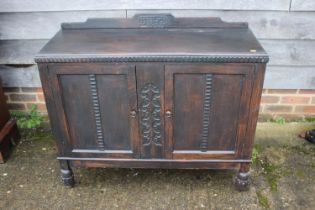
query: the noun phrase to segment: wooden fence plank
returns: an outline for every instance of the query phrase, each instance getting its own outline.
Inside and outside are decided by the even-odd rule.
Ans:
[[[6,87],[41,87],[41,84],[37,67],[38,66],[34,65],[27,67],[22,67],[18,68],[12,66],[0,65],[0,77],[2,78],[3,86]]]
[[[269,65],[283,65],[304,66],[315,65],[315,58],[314,53],[315,45],[315,41],[287,40],[260,40],[260,42],[270,56]]]
[[[135,13],[149,13],[158,12],[171,13],[176,16],[181,17],[220,17],[226,21],[242,21],[249,22],[249,25],[257,37],[261,39],[315,39],[315,12],[296,12],[292,13],[284,12],[256,11],[230,11],[196,10],[153,10],[146,11],[142,10],[133,10],[128,12],[128,17],[132,17]],[[24,13],[4,13],[0,14],[0,39],[49,39],[59,30],[61,22],[81,22],[90,17],[125,17],[125,12],[121,11],[111,12],[93,11],[85,12],[74,12]]]
[[[34,55],[46,44],[48,40],[5,40],[0,41],[0,64],[35,64],[34,59]]]
[[[295,67],[273,66],[268,66],[267,68],[264,85],[264,88],[271,89],[315,89],[315,66],[309,67]]]
[[[315,1],[313,0],[292,0],[291,7],[291,11],[315,11]]]
[[[127,17],[129,18],[133,17],[136,13],[171,13],[177,17],[221,17],[221,19],[225,21],[236,22],[248,22],[250,27],[256,36],[260,39],[315,39],[315,12],[296,12],[292,13],[276,11],[225,11],[203,10],[127,10]]]
[[[138,0],[134,1],[126,0],[108,0],[104,1],[94,0],[66,0],[68,1],[60,0],[2,0],[1,3],[0,12],[22,12],[45,11],[63,11],[86,10],[103,10],[126,9],[208,9],[231,10],[288,10],[290,5],[290,0],[231,0],[227,1],[223,0],[171,0],[173,1],[165,0],[158,0],[152,1]]]
[[[125,18],[126,12],[122,10],[118,10],[114,11],[92,11],[70,12],[47,12],[25,13],[0,13],[0,39],[4,40],[7,39],[50,39],[60,28],[60,24],[63,22],[83,22],[88,18],[99,17],[108,18],[106,17],[119,18]]]

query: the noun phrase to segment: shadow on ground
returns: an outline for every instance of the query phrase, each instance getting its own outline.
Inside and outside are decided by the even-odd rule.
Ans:
[[[249,191],[240,193],[234,190],[232,181],[235,171],[191,170],[105,169],[75,169],[76,187],[72,189],[64,188],[59,179],[59,167],[56,159],[56,151],[50,132],[42,131],[25,135],[7,163],[0,165],[0,209],[102,209],[314,209],[315,203],[315,145],[303,141],[297,138],[297,134],[307,129],[314,128],[315,124],[305,123],[290,123],[283,125],[272,123],[260,123],[257,128],[255,149],[257,157],[251,171],[252,177],[252,185]]]

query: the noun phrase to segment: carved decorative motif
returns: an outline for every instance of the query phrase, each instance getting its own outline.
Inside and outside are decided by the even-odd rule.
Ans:
[[[208,147],[209,131],[210,116],[211,100],[212,82],[212,74],[206,74],[206,83],[204,97],[203,117],[202,130],[200,145],[200,150],[205,152],[205,150],[206,152]]]
[[[174,22],[174,18],[172,15],[168,14],[143,14],[139,15],[135,15],[134,17],[137,21],[138,20],[140,26],[143,27],[162,28],[169,26],[171,26]]]
[[[103,137],[102,127],[100,111],[98,94],[96,76],[93,74],[91,74],[90,76],[89,74],[91,92],[92,98],[93,107],[95,123],[96,127],[97,139],[98,146],[100,150],[105,150],[104,142]]]
[[[142,141],[143,145],[149,145],[153,143],[156,145],[161,145],[161,120],[160,113],[161,109],[160,104],[160,88],[151,83],[148,83],[141,89],[140,94],[141,101],[140,110],[140,117],[141,133]]]
[[[145,56],[110,56],[106,57],[102,56],[86,56],[88,55],[80,56],[81,55],[73,56],[68,56],[37,56],[34,60],[38,63],[46,63],[50,62],[57,63],[88,63],[107,62],[111,62],[109,63],[116,62],[181,62],[204,63],[266,63],[270,60],[268,56],[218,56],[214,55],[196,56],[161,56],[155,55],[157,56],[151,55]]]

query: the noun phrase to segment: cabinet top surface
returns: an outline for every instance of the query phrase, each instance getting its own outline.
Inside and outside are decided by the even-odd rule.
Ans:
[[[63,24],[61,29],[44,47],[38,54],[35,59],[38,62],[54,62],[69,59],[106,59],[124,58],[128,61],[136,61],[139,57],[139,61],[145,57],[149,62],[151,58],[157,61],[172,57],[178,59],[183,59],[200,58],[196,60],[211,58],[220,58],[224,60],[231,58],[245,61],[253,59],[251,62],[268,62],[268,56],[248,27],[246,23],[226,23],[217,18],[175,18],[170,15],[144,15],[144,19],[138,17],[131,19],[90,19],[83,23],[73,23]],[[166,16],[166,20],[162,18]]]

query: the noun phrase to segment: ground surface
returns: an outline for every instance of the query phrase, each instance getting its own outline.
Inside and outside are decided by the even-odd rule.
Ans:
[[[236,172],[231,171],[187,170],[150,170],[116,169],[75,169],[76,187],[72,189],[68,189],[62,186],[59,179],[59,168],[56,159],[56,152],[52,138],[49,132],[39,132],[25,136],[7,163],[0,165],[0,209],[65,209],[69,210],[76,209],[192,209],[304,209],[314,209],[315,203],[315,145],[303,141],[297,138],[297,134],[307,129],[315,128],[315,124],[305,123],[288,123],[284,125],[273,123],[259,123],[256,134],[256,149],[257,157],[251,171],[252,177],[252,185],[249,191],[240,193],[234,190],[232,179]]]

